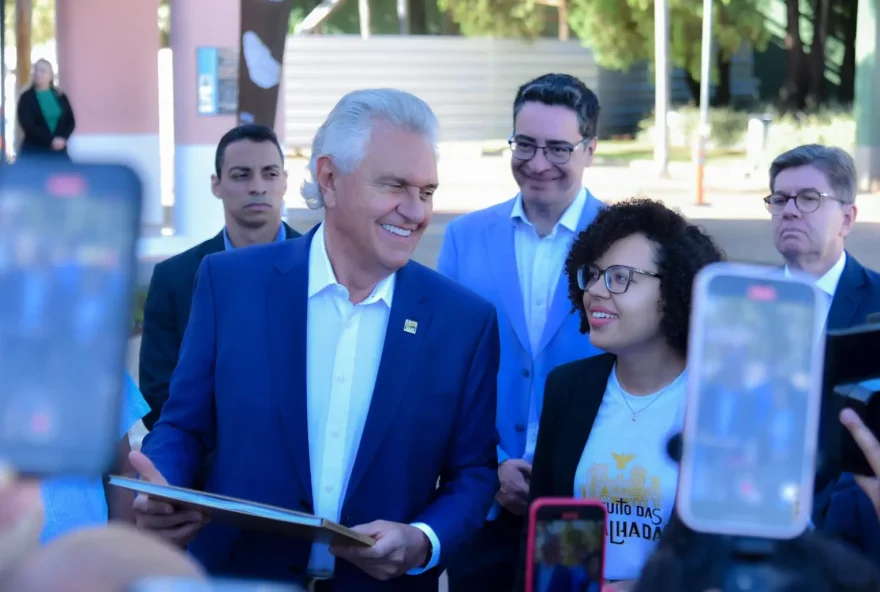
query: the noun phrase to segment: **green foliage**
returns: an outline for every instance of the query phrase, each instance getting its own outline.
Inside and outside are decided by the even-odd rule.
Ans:
[[[790,113],[782,114],[772,108],[766,111],[771,117],[766,149],[767,155],[777,155],[797,145],[816,143],[840,147],[850,152],[855,149],[855,122],[851,110],[840,108],[829,108],[812,114]],[[712,108],[709,112],[710,131],[709,144],[714,149],[741,149],[745,147],[746,134],[750,115],[746,112],[728,108]],[[699,110],[694,107],[683,107],[669,113],[670,146],[689,146],[697,132],[699,121]],[[648,143],[654,136],[654,120],[653,115],[640,122],[639,142]]]
[[[600,65],[612,69],[624,70],[642,60],[654,60],[654,3],[650,0],[572,0],[569,19],[572,29],[584,43],[592,49]],[[739,50],[744,42],[762,50],[768,39],[764,16],[757,8],[762,5],[762,0],[715,0],[713,14],[715,42],[723,57],[729,58]],[[697,81],[700,77],[702,21],[702,0],[669,0],[670,16],[670,57],[673,65],[685,69]]]
[[[749,118],[749,113],[726,108],[710,108],[709,113],[710,136],[709,143],[712,148],[719,149],[737,149],[742,147],[746,134]],[[699,128],[699,108],[688,106],[671,111],[668,118],[671,145],[689,147]],[[640,130],[639,139],[646,142],[654,137],[654,114],[639,123]]]
[[[449,12],[453,20],[459,24],[462,34],[468,36],[509,37],[532,39],[538,37],[545,28],[542,9],[536,0],[437,0],[440,11]]]
[[[54,0],[32,0],[32,35],[31,40],[32,46],[41,45],[55,38],[55,5]],[[13,44],[15,39],[15,0],[5,0],[6,12],[6,27],[7,43]]]

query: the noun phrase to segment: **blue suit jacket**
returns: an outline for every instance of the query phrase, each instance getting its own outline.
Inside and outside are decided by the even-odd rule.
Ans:
[[[873,558],[880,565],[880,524],[871,502],[849,474],[844,474],[839,481],[818,495],[816,500],[817,510],[827,504],[827,510],[819,527],[825,532],[849,542]],[[851,254],[847,254],[847,261],[832,303],[828,319],[828,329],[843,329],[863,324],[869,314],[880,311],[880,274],[862,266]]]
[[[313,232],[291,241],[208,255],[199,268],[189,322],[182,344],[179,363],[172,377],[169,399],[142,448],[172,485],[192,486],[207,452],[215,453],[205,490],[301,511],[311,511],[313,496],[310,471],[306,381],[308,255]],[[453,554],[479,531],[497,488],[494,422],[499,345],[496,313],[489,303],[431,270],[411,261],[398,272],[384,348],[371,405],[341,512],[341,523],[351,526],[381,519],[404,523],[423,522],[432,527],[440,542],[442,555]],[[210,523],[191,544],[190,551],[212,574],[296,582],[304,577],[311,545],[305,542]],[[347,562],[337,561],[335,580],[339,589],[365,591],[436,590],[438,570],[379,583]],[[418,322],[416,334],[403,331],[406,320]]]
[[[536,351],[532,352],[526,325],[523,300],[518,274],[514,242],[514,221],[510,218],[515,199],[486,209],[460,216],[448,224],[437,267],[441,273],[473,290],[494,304],[497,308],[501,341],[501,361],[498,376],[497,425],[500,441],[498,451],[499,463],[511,457],[520,459],[525,452],[530,400],[532,395],[536,396],[540,409],[547,374],[556,366],[599,353],[598,349],[591,345],[588,335],[580,334],[580,318],[572,313],[572,306],[568,298],[568,279],[564,272],[560,275],[542,338]],[[587,199],[578,226],[579,231],[587,228],[604,204],[587,191]]]

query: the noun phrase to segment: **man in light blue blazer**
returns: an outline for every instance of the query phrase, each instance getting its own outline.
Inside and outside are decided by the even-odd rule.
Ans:
[[[564,74],[547,74],[520,87],[514,102],[514,132],[510,140],[513,174],[521,191],[513,200],[456,218],[449,224],[439,258],[438,271],[478,293],[497,307],[501,342],[501,359],[498,377],[497,422],[500,489],[486,525],[467,549],[448,563],[450,592],[461,592],[512,589],[519,551],[519,536],[526,508],[530,475],[546,376],[555,366],[599,353],[579,330],[579,319],[571,314],[563,265],[573,238],[590,224],[603,204],[581,185],[584,169],[591,164],[597,143],[596,133],[599,108],[597,96],[578,79]]]

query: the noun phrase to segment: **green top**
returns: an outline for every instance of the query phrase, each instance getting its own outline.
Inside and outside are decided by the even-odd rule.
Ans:
[[[62,114],[62,107],[53,89],[35,90],[40,108],[44,117],[47,122],[50,132],[54,134]]]

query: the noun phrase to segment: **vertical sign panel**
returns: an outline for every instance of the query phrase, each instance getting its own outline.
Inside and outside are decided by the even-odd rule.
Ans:
[[[278,100],[279,84],[281,80],[284,48],[289,29],[289,24],[293,0],[241,0],[241,17],[238,106],[238,123],[255,123],[274,127]]]
[[[198,47],[197,52],[197,114],[204,116],[212,116],[217,114],[218,106],[218,83],[217,60],[217,49],[212,47]]]

